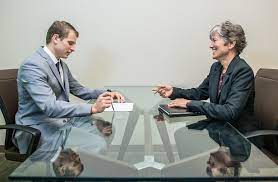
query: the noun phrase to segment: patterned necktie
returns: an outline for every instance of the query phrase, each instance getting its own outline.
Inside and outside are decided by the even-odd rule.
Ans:
[[[226,74],[225,73],[221,73],[218,85],[218,97],[220,94],[223,86],[223,82]]]

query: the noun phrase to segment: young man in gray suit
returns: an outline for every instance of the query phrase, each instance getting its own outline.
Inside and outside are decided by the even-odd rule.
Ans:
[[[70,23],[63,21],[55,21],[48,30],[46,38],[46,46],[40,48],[30,57],[25,60],[19,68],[17,81],[18,85],[18,92],[19,100],[18,111],[16,115],[16,123],[20,125],[27,125],[41,130],[41,136],[40,145],[52,140],[60,129],[67,125],[71,125],[77,128],[84,128],[84,132],[91,133],[89,125],[84,124],[81,120],[73,117],[88,116],[97,113],[103,112],[105,108],[110,107],[113,99],[117,99],[119,103],[124,101],[124,97],[119,92],[108,92],[104,90],[92,90],[84,87],[73,77],[68,67],[61,58],[66,59],[75,49],[76,41],[79,35],[75,28]],[[17,132],[15,136],[15,142],[18,146],[21,153],[25,153],[30,137],[27,133]],[[69,96],[70,93],[84,100],[97,99],[94,104],[83,103],[79,104],[69,103]],[[84,137],[84,140],[90,141],[90,139]],[[85,136],[90,138],[90,135]]]

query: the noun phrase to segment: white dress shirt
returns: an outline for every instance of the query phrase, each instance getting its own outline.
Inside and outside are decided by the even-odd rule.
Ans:
[[[47,47],[48,46],[44,46],[43,48],[44,50],[50,57],[56,66],[56,62],[57,63],[61,60],[57,60],[57,59],[54,55]],[[59,68],[60,76],[63,84],[64,84],[64,80],[63,71],[61,64],[61,63],[60,61]]]

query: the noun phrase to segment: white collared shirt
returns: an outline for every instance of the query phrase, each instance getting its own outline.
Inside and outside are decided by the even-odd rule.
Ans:
[[[48,46],[44,46],[43,48],[44,50],[50,57],[56,66],[56,62],[57,64],[59,61],[58,59],[57,61],[57,59],[54,55],[47,47]],[[59,67],[60,76],[63,84],[64,84],[64,80],[63,71],[61,64],[61,62],[60,62]]]

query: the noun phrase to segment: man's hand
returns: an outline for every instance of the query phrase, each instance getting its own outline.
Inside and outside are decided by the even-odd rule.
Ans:
[[[104,136],[108,136],[112,134],[112,123],[108,122],[109,121],[100,120],[96,120],[96,125],[98,129]]]
[[[184,99],[180,98],[181,99],[176,99],[172,101],[172,102],[168,104],[168,107],[176,107],[187,108],[187,104],[191,102],[191,100]]]
[[[120,103],[125,102],[125,99],[123,95],[118,92],[107,92],[111,97],[113,99],[117,99],[117,102]]]
[[[106,136],[110,136],[112,133],[112,126],[107,126],[105,127],[101,130],[102,134]]]
[[[106,92],[102,94],[98,96],[98,97],[95,103],[93,104],[91,112],[92,112],[92,114],[103,112],[105,109],[106,108],[110,107],[113,101],[113,99],[109,93],[110,92]]]
[[[174,88],[170,85],[159,85],[157,86],[151,90],[154,91],[154,94],[159,93],[161,97],[166,98],[167,98],[172,95],[173,89]]]

